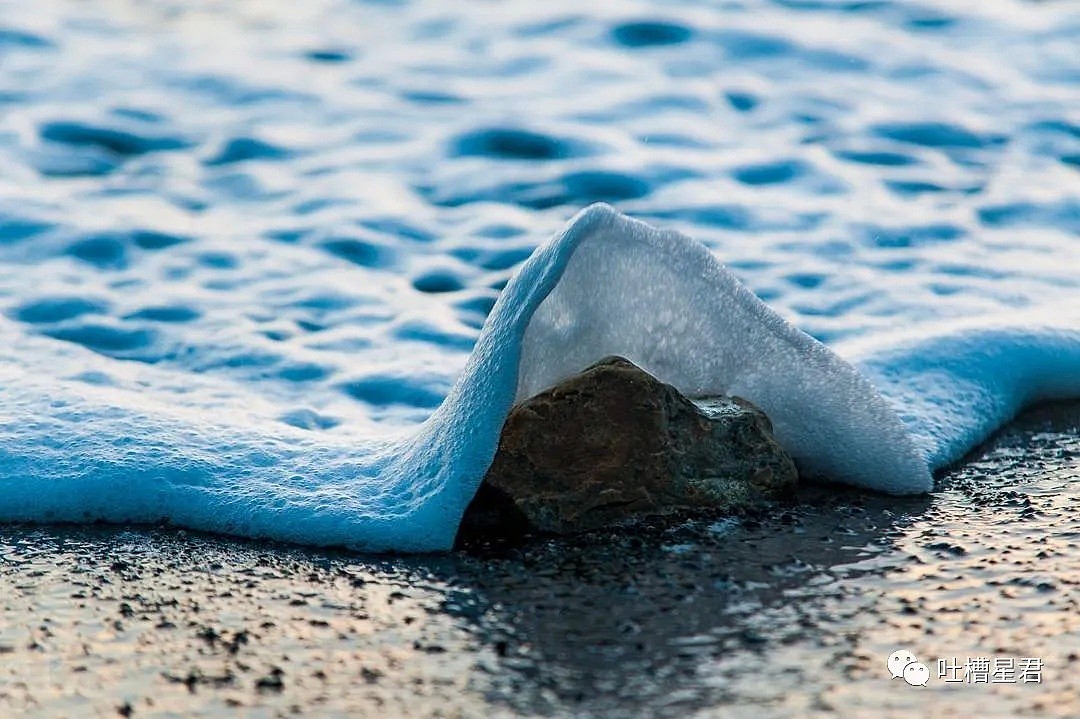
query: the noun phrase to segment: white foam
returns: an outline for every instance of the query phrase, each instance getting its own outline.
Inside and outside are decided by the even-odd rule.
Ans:
[[[797,460],[804,475],[822,477],[895,494],[923,492],[930,488],[930,472],[913,446],[902,423],[875,389],[837,354],[787,322],[741,284],[704,246],[678,233],[660,230],[622,216],[605,206],[595,206],[582,213],[558,243],[558,252],[566,257],[558,284],[540,305],[526,332],[517,397],[530,395],[608,354],[621,354],[689,395],[734,394],[760,405],[772,419],[778,438]]]
[[[838,349],[877,385],[904,422],[932,468],[941,468],[956,461],[1028,405],[1047,400],[1080,397],[1080,303],[1059,303],[1050,308],[1029,308],[1021,312],[923,327],[885,337],[874,337],[848,343]]]
[[[700,244],[682,235],[634,221],[601,204],[582,211],[564,231],[534,252],[499,296],[460,378],[439,408],[409,435],[307,434],[249,411],[259,401],[215,381],[148,365],[118,375],[115,362],[69,344],[28,335],[15,323],[0,324],[5,340],[0,355],[0,520],[71,521],[155,521],[162,519],[193,528],[324,545],[346,545],[367,550],[427,551],[449,548],[461,517],[494,455],[502,423],[512,404],[609,354],[622,354],[691,395],[726,393],[748,398],[767,411],[784,446],[795,456],[802,473],[897,495],[929,491],[932,468],[954,459],[1029,400],[1080,395],[1080,334],[1067,318],[1043,329],[1030,322],[1022,329],[987,326],[916,335],[894,345],[847,348],[865,373],[789,323],[754,296]],[[114,380],[104,387],[62,378],[107,368]]]

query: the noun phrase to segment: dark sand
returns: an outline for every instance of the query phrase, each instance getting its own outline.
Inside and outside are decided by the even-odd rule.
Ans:
[[[803,489],[794,504],[736,521],[695,520],[675,527],[601,533],[570,541],[540,540],[518,547],[475,544],[447,556],[386,558],[247,542],[159,528],[0,527],[0,716],[383,716],[755,716],[1080,716],[1080,403],[1032,410],[942,480],[933,496],[902,500],[838,490]],[[1041,684],[946,684],[936,677],[936,658],[1039,656],[1044,662]],[[932,670],[929,687],[913,689],[886,672],[885,657],[901,646],[915,652]]]

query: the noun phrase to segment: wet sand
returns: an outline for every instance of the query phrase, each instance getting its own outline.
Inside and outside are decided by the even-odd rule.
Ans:
[[[1031,410],[940,480],[933,496],[901,500],[835,489],[803,488],[793,503],[736,520],[699,519],[672,526],[597,533],[569,541],[539,539],[518,546],[470,541],[450,555],[429,557],[375,557],[235,540],[164,528],[0,527],[0,716],[382,716],[494,717],[520,715],[587,716],[1076,716],[1080,703],[1080,403]],[[1041,658],[1041,683],[947,683],[937,677],[937,658]],[[884,660],[895,648],[908,648],[932,669],[928,687],[913,687],[889,676]]]

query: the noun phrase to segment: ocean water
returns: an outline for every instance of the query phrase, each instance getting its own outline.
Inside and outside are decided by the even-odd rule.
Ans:
[[[686,391],[739,393],[764,406],[804,473],[898,494],[928,491],[933,470],[957,459],[1028,402],[1080,393],[1080,11],[1070,2],[917,2],[794,0],[695,3],[445,2],[0,2],[0,520],[159,521],[234,534],[371,549],[446,549],[494,450],[500,425],[511,402],[606,354],[622,353]]]

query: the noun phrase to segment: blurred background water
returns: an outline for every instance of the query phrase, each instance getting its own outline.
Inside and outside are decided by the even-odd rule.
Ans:
[[[81,379],[94,384],[123,383],[130,362],[154,364],[184,376],[214,377],[263,398],[251,411],[314,432],[341,432],[374,423],[409,424],[430,414],[456,377],[500,288],[516,264],[579,208],[598,200],[705,241],[756,293],[812,335],[831,343],[930,319],[1022,308],[1077,294],[1080,272],[1080,10],[1073,2],[825,0],[747,0],[736,2],[352,2],[22,2],[0,1],[0,311],[13,322],[4,331],[46,335],[119,361]]]

